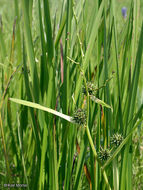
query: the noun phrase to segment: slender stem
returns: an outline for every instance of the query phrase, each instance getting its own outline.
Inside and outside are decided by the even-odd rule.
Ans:
[[[1,133],[2,141],[4,152],[5,159],[7,171],[7,176],[9,181],[10,179],[10,169],[9,164],[8,157],[7,153],[5,140],[3,127],[1,115],[1,109],[0,111],[0,129]]]
[[[111,190],[110,184],[109,184],[107,176],[105,170],[103,170],[103,176],[106,184],[109,190]]]
[[[103,173],[103,176],[106,184],[109,190],[111,190],[110,184],[109,184],[107,176],[106,171],[102,169],[101,161],[98,159],[97,153],[95,148],[94,145],[90,132],[88,125],[89,113],[89,95],[87,86],[86,79],[84,73],[83,74],[83,78],[86,91],[87,97],[87,120],[86,127],[86,131],[88,138],[90,144],[94,155],[96,160],[97,160],[100,166]]]
[[[80,47],[81,55],[82,60],[83,62],[84,54],[82,47],[82,43],[78,32],[78,23],[77,19],[74,8],[75,3],[74,0],[72,0],[72,7],[73,15],[75,20],[77,33],[78,42]]]
[[[97,152],[96,151],[94,147],[94,142],[93,144],[92,138],[90,133],[89,128],[90,127],[86,126],[86,132],[91,146],[93,152],[96,160],[98,160],[99,163],[100,161],[98,158]]]

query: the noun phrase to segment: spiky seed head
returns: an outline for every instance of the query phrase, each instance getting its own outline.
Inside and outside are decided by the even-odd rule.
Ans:
[[[108,158],[110,157],[110,151],[107,149],[102,149],[98,152],[98,156],[101,161],[105,161],[109,159]]]
[[[117,147],[121,144],[124,138],[123,137],[121,134],[115,133],[117,134],[114,134],[111,138],[111,144],[115,145]]]
[[[87,82],[87,87],[89,95],[91,95],[95,96],[96,95],[96,91],[97,89],[94,83],[90,82]],[[86,89],[84,85],[82,90],[85,95],[86,95]]]
[[[80,108],[76,110],[73,115],[73,121],[78,124],[81,125],[85,125],[86,123],[86,115],[87,115],[85,110]]]

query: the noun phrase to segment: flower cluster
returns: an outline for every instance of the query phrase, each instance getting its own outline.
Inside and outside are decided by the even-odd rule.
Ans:
[[[110,151],[107,149],[100,148],[102,149],[98,152],[98,156],[101,161],[106,161],[110,156]]]
[[[123,137],[121,134],[115,133],[117,134],[114,134],[111,138],[111,144],[115,145],[116,147],[120,145],[122,142],[124,138]]]
[[[84,109],[80,109],[80,108],[76,110],[73,115],[73,121],[78,124],[81,125],[85,125],[86,123],[86,117],[87,115],[85,110]]]
[[[87,87],[89,95],[91,95],[95,96],[96,95],[96,91],[97,89],[94,83],[90,82],[87,82]],[[86,95],[86,89],[84,85],[82,90],[85,95]]]

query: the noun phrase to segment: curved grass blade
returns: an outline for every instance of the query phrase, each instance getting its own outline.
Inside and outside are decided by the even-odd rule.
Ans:
[[[111,106],[107,104],[103,101],[99,99],[94,96],[91,96],[89,97],[93,100],[92,101],[96,102],[96,103],[101,105],[112,110],[112,107]]]
[[[18,138],[19,142],[20,154],[22,162],[24,174],[27,185],[27,189],[29,190],[29,184],[27,174],[25,162],[24,157],[22,143],[21,133],[20,129],[21,131],[20,126],[20,122],[18,114],[17,113],[18,121]]]
[[[48,112],[52,114],[60,117],[68,121],[73,123],[72,117],[69,116],[61,113],[54,110],[40,105],[36,103],[31,102],[19,99],[11,98],[9,98],[10,101],[23,105],[33,108],[34,108],[44,111]]]
[[[65,14],[63,16],[60,28],[59,29],[58,33],[56,37],[55,44],[55,50],[57,48],[60,41],[61,36],[62,36],[65,25],[67,16],[67,15],[66,11]]]
[[[39,80],[38,76],[37,67],[35,63],[35,56],[33,44],[32,37],[32,32],[30,28],[30,24],[29,15],[27,13],[28,5],[28,1],[22,0],[22,9],[23,13],[24,31],[25,42],[27,53],[28,60],[30,64],[30,69],[33,85],[33,92],[35,101],[37,101],[38,103],[39,97]]]

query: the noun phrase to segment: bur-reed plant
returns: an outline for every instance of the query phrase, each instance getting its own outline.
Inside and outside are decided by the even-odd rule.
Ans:
[[[123,17],[117,8],[120,2],[112,0],[100,0],[96,1],[74,0],[40,0],[20,1],[14,0],[11,4],[10,18],[6,16],[6,12],[2,12],[0,19],[0,54],[1,82],[0,91],[1,95],[0,104],[0,184],[3,188],[5,184],[25,184],[27,189],[50,190],[71,189],[75,190],[82,189],[103,189],[127,190],[136,189],[142,189],[141,174],[134,163],[139,163],[139,169],[143,163],[140,158],[141,146],[140,138],[142,133],[143,107],[142,95],[143,49],[143,35],[142,2],[138,0],[132,0],[128,2],[126,17]],[[141,177],[138,181],[136,174]],[[132,142],[138,141],[137,145]],[[135,182],[131,181],[135,177]]]

